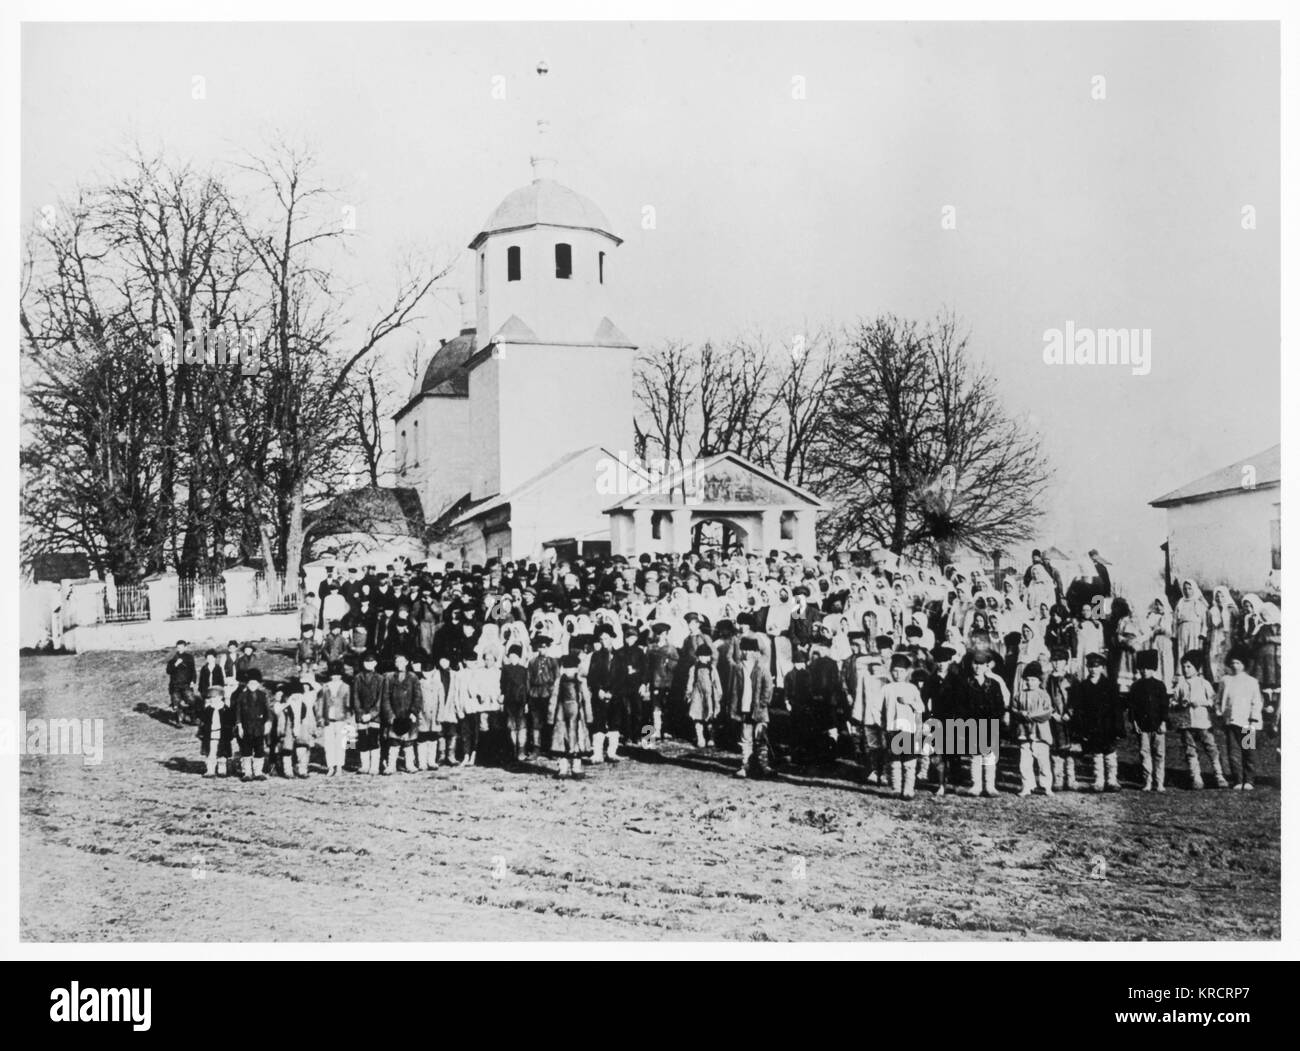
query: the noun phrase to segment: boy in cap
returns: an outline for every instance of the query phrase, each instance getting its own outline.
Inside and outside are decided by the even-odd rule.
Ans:
[[[714,655],[712,645],[705,641],[698,644],[694,651],[694,661],[687,671],[685,695],[688,715],[694,727],[697,748],[713,747],[713,724],[721,710],[722,700],[722,682],[713,661]]]
[[[1169,695],[1162,680],[1158,677],[1159,653],[1153,649],[1138,651],[1135,658],[1136,679],[1131,685],[1128,697],[1129,715],[1139,738],[1139,747],[1143,777],[1143,791],[1165,792],[1165,736],[1169,710]]]
[[[318,661],[320,654],[320,648],[316,640],[316,626],[312,625],[303,625],[301,637],[298,644],[295,656],[295,663],[300,666],[304,664],[314,666]]]
[[[883,684],[879,674],[879,658],[865,653],[865,636],[855,632],[858,637],[851,639],[852,654],[844,663],[841,674],[844,694],[848,705],[850,726],[859,745],[864,781],[869,784],[880,785],[884,765],[884,739],[881,727],[882,694]]]
[[[1203,656],[1200,650],[1187,650],[1180,659],[1181,677],[1175,687],[1170,706],[1170,724],[1180,732],[1194,791],[1204,789],[1204,784],[1197,749],[1198,745],[1205,751],[1211,764],[1217,788],[1227,787],[1213,730],[1211,717],[1217,702],[1213,688],[1202,675]]]
[[[180,726],[189,715],[193,697],[192,689],[197,677],[193,655],[187,651],[188,640],[177,640],[175,653],[165,665],[169,691],[169,705],[175,725]]]
[[[232,752],[231,744],[234,733],[234,710],[227,704],[224,684],[215,683],[208,686],[204,708],[200,718],[200,741],[206,767],[205,777],[216,777],[219,767],[223,774],[229,775]]]
[[[379,724],[384,682],[383,677],[377,672],[377,660],[375,654],[368,652],[363,655],[362,668],[354,677],[351,685],[349,710],[357,728],[357,745],[359,761],[359,773],[377,775],[380,771],[380,729]]]
[[[1093,757],[1093,791],[1119,791],[1117,745],[1124,735],[1124,714],[1123,703],[1112,681],[1105,674],[1106,658],[1098,652],[1089,652],[1084,659],[1086,677],[1071,690],[1071,703],[1075,721],[1082,732],[1084,753]]]
[[[1007,710],[1009,691],[1003,679],[991,670],[994,655],[989,649],[974,647],[968,654],[970,671],[963,676],[963,707],[969,720],[973,720],[976,727],[975,742],[968,742],[967,748],[974,748],[970,755],[971,785],[962,793],[974,796],[994,797],[1000,794],[996,786],[996,771],[999,754],[1000,729],[1008,721]]]
[[[243,781],[266,780],[266,775],[261,769],[261,762],[265,756],[265,738],[270,734],[272,713],[268,696],[262,684],[261,671],[255,667],[249,667],[246,671],[244,680],[234,694],[233,703],[235,714],[234,730],[239,743]]]
[[[586,679],[593,709],[592,736],[592,764],[604,763],[606,743],[611,729],[610,718],[614,671],[614,656],[609,647],[614,633],[613,627],[602,622],[590,639],[592,650],[587,660]]]
[[[1227,665],[1229,673],[1220,681],[1217,712],[1226,724],[1229,767],[1233,788],[1240,790],[1253,790],[1255,741],[1256,736],[1263,726],[1264,699],[1258,680],[1246,672],[1245,667],[1249,655],[1242,647],[1236,647],[1228,653]]]
[[[768,734],[770,707],[773,692],[772,679],[758,639],[752,635],[741,638],[740,645],[743,662],[732,710],[732,719],[740,724],[741,736],[741,765],[735,776],[747,779],[752,761],[760,774],[768,774],[770,770],[767,757],[770,753]]]
[[[889,742],[890,760],[890,787],[893,794],[902,799],[910,800],[914,798],[920,736],[924,717],[924,704],[918,689],[909,679],[912,665],[910,658],[903,654],[895,654],[890,661],[891,681],[884,686],[882,692],[882,723]]]
[[[332,777],[338,775],[343,768],[347,739],[350,699],[350,689],[343,679],[344,666],[337,661],[328,667],[329,678],[317,693],[315,718],[322,739],[327,775]]]
[[[662,621],[653,624],[654,642],[646,652],[646,668],[652,708],[652,729],[651,741],[658,744],[662,739],[663,719],[679,661],[679,652],[669,639],[670,626]]]
[[[1016,739],[1019,743],[1020,796],[1028,796],[1034,791],[1036,773],[1038,787],[1047,795],[1053,795],[1050,755],[1052,705],[1050,697],[1042,687],[1043,671],[1039,661],[1031,661],[1022,668],[1019,686],[1011,700],[1011,719]]]
[[[1044,685],[1052,705],[1051,726],[1051,750],[1054,790],[1073,790],[1077,789],[1075,759],[1081,746],[1073,732],[1070,693],[1078,679],[1070,669],[1072,661],[1069,649],[1059,646],[1051,650],[1051,666]]]
[[[310,751],[316,736],[316,708],[319,689],[313,669],[305,665],[300,669],[298,685],[291,691],[287,691],[283,701],[281,731],[282,772],[285,777],[308,778]]]
[[[523,760],[527,748],[528,728],[528,705],[529,697],[528,668],[523,664],[523,647],[515,643],[508,648],[500,674],[500,684],[503,704],[511,746],[513,763],[518,764]]]
[[[389,745],[389,759],[381,770],[381,774],[392,774],[401,760],[406,773],[415,773],[413,747],[418,739],[418,722],[422,708],[421,680],[409,669],[407,655],[399,650],[393,656],[394,670],[384,675],[380,716],[381,730]]]
[[[547,722],[551,697],[559,677],[559,665],[557,659],[546,652],[553,640],[543,633],[534,638],[534,655],[527,668],[528,692],[528,747],[526,755],[532,756],[542,749],[542,731]]]
[[[245,681],[251,668],[256,664],[255,649],[252,642],[248,641],[242,645],[240,655],[236,661],[236,679],[240,682]]]

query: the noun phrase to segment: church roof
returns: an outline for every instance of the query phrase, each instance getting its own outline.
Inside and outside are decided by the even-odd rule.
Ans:
[[[541,225],[588,230],[604,234],[617,242],[622,242],[612,231],[608,220],[598,206],[588,198],[551,179],[535,179],[533,182],[510,193],[489,216],[480,232],[468,246],[473,250],[489,234]]]
[[[1278,444],[1245,459],[1226,466],[1191,482],[1150,502],[1153,507],[1166,507],[1211,498],[1217,496],[1248,491],[1252,488],[1270,488],[1280,484],[1281,472],[1280,468],[1281,448]],[[1245,471],[1247,467],[1253,468],[1250,487],[1243,483],[1248,476]]]
[[[418,393],[463,397],[468,395],[469,389],[468,371],[465,367],[466,363],[476,350],[476,333],[474,328],[464,328],[456,337],[446,340],[428,363]]]
[[[417,490],[410,487],[373,487],[367,486],[339,494],[322,508],[305,514],[305,524],[309,532],[315,536],[357,533],[391,536],[424,537],[425,519]]]

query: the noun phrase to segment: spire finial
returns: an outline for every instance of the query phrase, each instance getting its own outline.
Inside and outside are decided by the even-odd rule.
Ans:
[[[553,146],[549,133],[550,129],[549,108],[547,104],[549,100],[548,82],[549,66],[544,60],[540,60],[536,67],[537,82],[536,86],[537,98],[537,111],[535,143],[533,154],[530,159],[533,170],[533,181],[553,178],[556,165],[556,161],[553,155]]]

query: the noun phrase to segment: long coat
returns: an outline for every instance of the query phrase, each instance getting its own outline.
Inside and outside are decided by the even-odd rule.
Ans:
[[[567,758],[590,754],[591,744],[588,725],[593,719],[590,694],[585,683],[579,677],[562,675],[555,682],[549,703],[547,720],[552,730],[550,751],[552,755]]]
[[[723,687],[717,668],[711,663],[707,665],[697,663],[690,665],[686,686],[686,698],[689,718],[694,721],[709,721],[717,717],[722,707]]]
[[[1113,751],[1120,740],[1125,736],[1124,706],[1112,681],[1104,676],[1095,682],[1085,679],[1076,684],[1071,691],[1070,699],[1077,730],[1081,731],[1085,753],[1101,754]]]
[[[400,673],[395,671],[385,675],[381,703],[381,724],[390,740],[400,743],[408,743],[416,739],[418,732],[418,723],[422,708],[421,679],[408,670]]]

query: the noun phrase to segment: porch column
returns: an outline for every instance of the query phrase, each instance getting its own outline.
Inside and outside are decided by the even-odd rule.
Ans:
[[[689,552],[691,548],[691,508],[679,506],[672,509],[672,549],[674,553],[681,554]]]
[[[650,551],[653,543],[652,532],[652,521],[653,509],[649,507],[639,507],[633,508],[633,540],[634,554],[638,555]]]
[[[809,507],[795,511],[795,544],[800,555],[806,558],[816,558],[816,520],[817,512]]]
[[[762,555],[766,556],[771,550],[779,549],[781,533],[780,526],[782,512],[780,508],[769,508],[761,511],[761,524],[758,537],[758,546]]]

